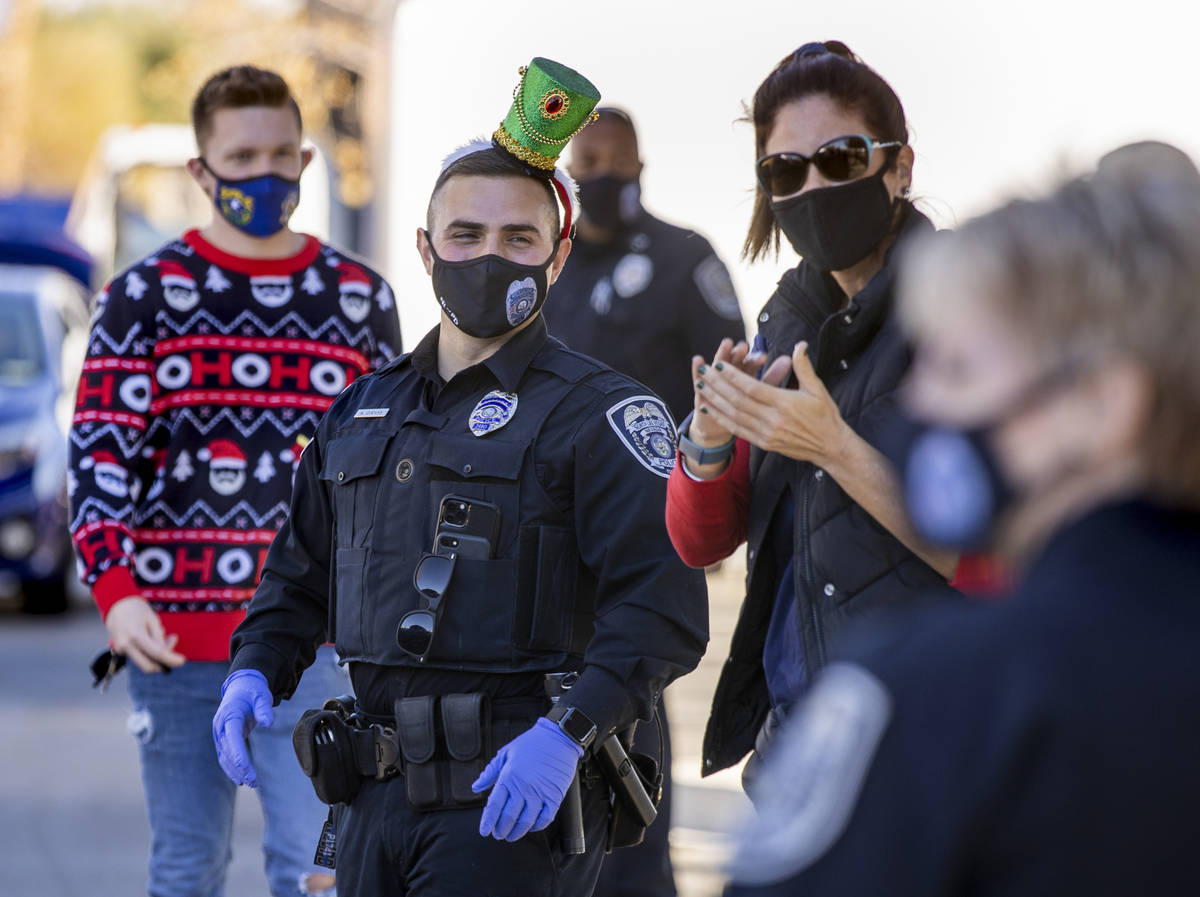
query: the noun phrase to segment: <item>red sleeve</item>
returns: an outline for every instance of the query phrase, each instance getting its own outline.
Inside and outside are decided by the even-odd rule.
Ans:
[[[141,595],[141,587],[137,584],[128,566],[111,566],[97,577],[92,586],[92,593],[100,611],[102,620],[106,618],[109,611],[116,602],[128,597]]]
[[[691,567],[704,567],[728,557],[745,539],[749,504],[749,444],[738,438],[731,464],[720,476],[710,480],[694,480],[683,470],[683,459],[679,457],[667,483],[666,525],[672,542],[681,559]]]
[[[965,553],[961,556],[954,576],[950,583],[951,586],[972,597],[989,598],[1002,597],[1012,592],[1015,587],[1015,578],[1013,570],[1000,559],[984,554]]]

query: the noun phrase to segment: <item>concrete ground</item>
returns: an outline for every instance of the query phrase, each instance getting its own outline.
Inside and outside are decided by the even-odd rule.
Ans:
[[[91,689],[88,663],[107,643],[104,630],[92,606],[79,603],[65,616],[41,618],[25,616],[0,606],[0,800],[0,866],[7,893],[40,897],[126,897],[143,892],[148,839],[136,753],[124,723],[130,707],[123,676],[106,694]],[[708,652],[697,671],[667,689],[674,749],[675,815],[671,839],[681,897],[714,897],[722,891],[721,867],[729,852],[729,831],[748,809],[735,769],[700,780],[700,741],[716,677],[725,656],[741,596],[744,564],[736,554],[719,572],[709,574],[712,636]],[[250,791],[239,794],[234,837],[234,854],[226,889],[227,897],[266,897],[259,846],[261,815]]]

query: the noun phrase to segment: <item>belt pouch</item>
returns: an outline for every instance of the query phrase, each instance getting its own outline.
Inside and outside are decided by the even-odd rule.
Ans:
[[[442,804],[439,765],[435,758],[436,747],[434,710],[435,696],[419,696],[399,699],[394,703],[398,738],[405,762],[404,767],[408,800],[415,809],[425,810],[438,808]]]
[[[482,806],[486,801],[486,796],[472,792],[471,785],[482,772],[490,755],[488,748],[489,708],[486,695],[481,693],[444,695],[441,699],[441,711],[445,741],[449,757],[449,773],[450,795],[456,806]]]
[[[355,797],[361,784],[361,776],[358,770],[348,728],[340,715],[332,710],[311,709],[304,712],[293,731],[293,746],[302,769],[310,778],[318,798],[326,804],[349,804]]]

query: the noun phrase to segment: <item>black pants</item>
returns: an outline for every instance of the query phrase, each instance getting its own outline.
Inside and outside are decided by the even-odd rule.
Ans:
[[[663,734],[662,748],[664,769],[663,795],[655,822],[646,830],[642,843],[634,847],[615,850],[606,857],[595,892],[595,897],[673,897],[677,894],[669,848],[668,838],[671,822],[671,780],[670,771],[672,758],[665,702],[660,701],[658,711],[661,715]],[[659,759],[659,741],[658,726],[652,721],[639,723],[634,740],[633,751]]]
[[[608,814],[606,787],[582,788],[587,854],[567,855],[561,851],[558,822],[511,843],[478,835],[482,808],[425,812],[414,810],[408,803],[403,777],[384,782],[365,780],[353,803],[337,812],[337,888],[339,897],[590,897],[602,862]]]

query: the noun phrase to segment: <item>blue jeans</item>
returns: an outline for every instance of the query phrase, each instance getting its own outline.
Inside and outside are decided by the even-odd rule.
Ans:
[[[138,743],[151,839],[148,893],[153,897],[221,897],[229,861],[236,789],[218,765],[210,727],[220,699],[220,688],[230,669],[227,662],[189,662],[167,674],[144,674],[131,663],[129,686],[133,709],[128,726]],[[250,755],[259,779],[258,795],[264,818],[263,848],[265,871],[273,897],[299,897],[299,879],[311,871],[329,872],[311,864],[328,808],[317,799],[310,782],[300,768],[291,743],[291,731],[304,710],[317,707],[328,697],[352,692],[348,675],[338,666],[332,646],[322,646],[292,698],[274,708],[274,723],[268,730],[257,726],[250,735]]]

